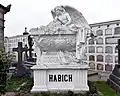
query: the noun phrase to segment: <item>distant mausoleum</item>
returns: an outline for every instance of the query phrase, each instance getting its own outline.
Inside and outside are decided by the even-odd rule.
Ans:
[[[4,6],[0,4],[0,48],[3,48],[4,46],[4,27],[5,29],[4,25],[5,19],[4,21],[4,16],[8,11],[9,13],[10,9],[11,5],[9,5],[6,7],[4,7]]]
[[[120,37],[120,20],[115,20],[113,21],[104,22],[98,23],[90,24],[92,31],[94,31],[97,36],[97,38],[94,43],[91,39],[88,40],[86,50],[86,58],[87,62],[90,66],[91,69],[99,71],[112,71],[114,67],[114,65],[118,63],[118,58],[117,54],[118,56],[117,42]]]

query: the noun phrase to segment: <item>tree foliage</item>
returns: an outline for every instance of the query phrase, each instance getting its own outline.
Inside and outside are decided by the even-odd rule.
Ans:
[[[7,82],[7,73],[9,72],[9,68],[12,61],[13,56],[10,52],[6,53],[4,49],[0,49],[0,93],[5,93],[5,89]]]

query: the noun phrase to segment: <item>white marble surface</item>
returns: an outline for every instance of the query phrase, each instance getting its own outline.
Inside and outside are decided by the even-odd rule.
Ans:
[[[55,92],[62,91],[66,91],[70,90],[75,92],[84,91],[88,91],[89,89],[88,85],[87,84],[87,68],[89,67],[84,65],[82,66],[71,67],[71,69],[68,65],[65,69],[65,66],[53,67],[54,68],[45,67],[41,67],[37,65],[31,68],[34,70],[34,85],[31,91],[32,92],[50,91]],[[62,80],[58,81],[58,77],[56,82],[55,80],[54,82],[54,78],[53,77],[53,82],[51,82],[50,83],[49,78],[50,80],[49,75],[53,75],[54,76],[55,74],[56,78],[58,75],[65,75],[69,76],[69,75],[71,76],[72,74],[72,80],[69,81],[68,79],[65,83],[64,79],[62,82]],[[68,77],[65,78],[69,79]]]
[[[34,85],[31,91],[32,92],[51,91],[66,91],[70,90],[76,92],[82,91],[86,91],[90,90],[87,84],[87,73],[88,65],[85,64],[84,60],[85,50],[86,40],[88,36],[87,34],[90,33],[91,30],[87,22],[81,13],[79,12],[75,9],[69,6],[57,6],[51,11],[53,16],[54,20],[51,22],[46,26],[42,26],[39,28],[31,30],[31,36],[32,34],[35,42],[35,51],[37,55],[37,65],[36,65],[32,67],[34,74]],[[37,35],[37,36],[34,35],[38,34]]]

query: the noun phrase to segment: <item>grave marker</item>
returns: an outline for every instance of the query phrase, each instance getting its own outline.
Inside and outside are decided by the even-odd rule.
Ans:
[[[35,92],[50,91],[54,92],[57,91],[68,91],[70,90],[76,92],[84,91],[88,91],[89,89],[88,85],[87,84],[87,72],[88,66],[85,62],[85,51],[86,41],[88,37],[91,37],[95,41],[95,37],[92,33],[89,25],[82,14],[79,14],[80,12],[73,8],[69,6],[56,6],[52,11],[54,20],[46,26],[42,26],[37,30],[33,30],[32,29],[31,34],[34,38],[35,44],[35,51],[37,56],[37,60],[36,65],[35,65],[30,69],[33,69],[34,79],[34,85],[31,90],[31,92]],[[29,36],[29,45],[32,46],[33,44],[31,39]],[[54,14],[59,14],[55,12],[60,12],[61,16],[58,16]],[[60,9],[63,13],[62,15],[60,11]],[[71,22],[71,21],[75,21],[76,22]],[[75,14],[72,13],[75,12]]]
[[[16,67],[17,71],[16,75],[18,76],[22,76],[25,75],[26,71],[26,70],[22,63],[22,53],[27,49],[22,47],[22,42],[18,42],[18,47],[17,48],[13,48],[13,49],[14,52],[18,52],[18,62]]]

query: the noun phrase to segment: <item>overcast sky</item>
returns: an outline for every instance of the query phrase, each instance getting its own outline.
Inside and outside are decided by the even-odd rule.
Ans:
[[[102,22],[107,21],[116,20],[120,19],[120,10],[119,12],[120,6],[120,0],[0,0],[0,3],[5,6],[9,5],[7,4],[12,4],[11,11],[5,15],[5,21],[6,19],[5,26],[5,36],[13,36],[22,34],[24,32],[24,28],[27,27],[29,32],[29,29],[37,27],[39,27],[42,25],[46,25],[51,21],[53,20],[51,13],[51,9],[58,5],[67,5],[71,6],[75,8],[79,11],[82,12],[83,16],[85,17],[89,24],[94,23]]]

